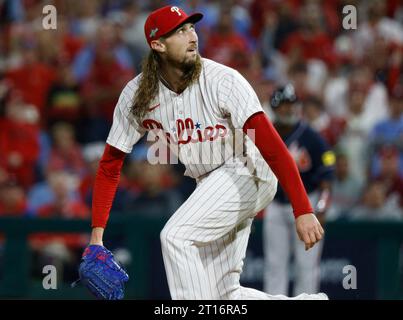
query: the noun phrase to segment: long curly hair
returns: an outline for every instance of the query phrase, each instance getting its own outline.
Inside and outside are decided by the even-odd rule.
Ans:
[[[142,63],[142,74],[140,80],[139,85],[133,100],[131,111],[135,118],[140,122],[148,112],[148,110],[153,99],[157,96],[159,87],[159,75],[160,65],[162,62],[161,58],[158,53],[151,49],[149,53],[144,59]],[[202,69],[201,59],[200,55],[197,55],[196,63],[186,70],[182,78],[180,91],[182,91],[191,84],[198,80]]]

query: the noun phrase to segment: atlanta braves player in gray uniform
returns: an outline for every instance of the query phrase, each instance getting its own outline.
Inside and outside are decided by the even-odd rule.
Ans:
[[[296,219],[296,230],[299,237],[305,244],[306,250],[312,248],[322,237],[324,232],[312,209],[296,167],[287,149],[263,111],[255,92],[249,84],[237,71],[207,59],[201,58],[198,52],[198,38],[193,25],[204,16],[199,13],[188,15],[179,7],[167,6],[150,13],[144,28],[146,38],[151,50],[143,65],[142,72],[124,88],[115,109],[113,123],[99,167],[94,188],[91,244],[102,245],[103,232],[106,226],[124,157],[144,135],[153,136],[156,143],[163,142],[186,167],[185,175],[196,179],[197,185],[196,190],[172,216],[160,234],[164,261],[171,297],[175,299],[327,299],[325,294],[304,294],[291,298],[281,295],[272,296],[257,290],[240,286],[240,278],[252,221],[255,215],[269,204],[276,192],[278,179],[290,197]]]

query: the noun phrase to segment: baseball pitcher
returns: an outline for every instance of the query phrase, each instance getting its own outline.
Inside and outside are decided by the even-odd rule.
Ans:
[[[113,256],[103,253],[98,257],[94,250],[103,250],[103,236],[125,156],[144,135],[155,137],[156,144],[163,141],[186,167],[185,175],[195,178],[197,185],[195,191],[173,215],[160,233],[164,263],[170,292],[172,299],[291,299],[282,295],[272,296],[260,291],[240,286],[240,277],[251,227],[254,216],[271,202],[276,192],[278,179],[292,203],[297,235],[308,250],[322,239],[324,231],[315,215],[295,164],[285,145],[264,112],[254,91],[248,82],[235,70],[202,57],[198,54],[198,38],[194,25],[204,17],[199,13],[188,15],[181,9],[175,6],[166,6],[151,13],[146,20],[144,30],[150,51],[144,62],[141,73],[126,85],[121,94],[114,112],[114,117],[104,153],[100,163],[94,187],[91,242],[83,256],[93,255],[91,259],[84,260],[80,267],[83,281],[91,291],[96,293],[102,288],[102,297],[113,299],[122,297],[124,283],[128,278],[124,271],[115,266]],[[327,299],[325,294],[303,294],[292,299]],[[115,269],[105,275],[102,260],[109,262]]]

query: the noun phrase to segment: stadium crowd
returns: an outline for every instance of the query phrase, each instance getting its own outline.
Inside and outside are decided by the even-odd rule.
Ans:
[[[198,11],[204,13],[204,19],[196,25],[201,55],[237,69],[254,87],[267,113],[271,115],[269,103],[271,93],[279,84],[292,83],[296,89],[302,117],[321,133],[336,152],[336,178],[333,184],[332,205],[327,219],[403,219],[403,3],[398,0],[226,0],[222,1],[204,0],[173,1],[151,0],[57,0],[51,1],[29,0],[0,0],[0,216],[90,218],[92,186],[97,167],[111,123],[115,104],[124,85],[140,72],[142,59],[149,49],[143,35],[144,22],[149,12],[166,4],[178,5],[188,12]],[[193,191],[194,183],[183,175],[183,166],[152,165],[147,162],[147,142],[143,142],[136,146],[125,163],[113,210],[117,214],[134,214],[147,211],[150,215],[170,216]],[[57,9],[57,30],[44,30],[42,7],[52,3]],[[348,4],[357,7],[358,17],[357,29],[344,30],[342,8]],[[62,241],[69,249],[82,248],[87,238],[63,235]],[[60,235],[36,235],[31,237],[31,245],[37,249]]]

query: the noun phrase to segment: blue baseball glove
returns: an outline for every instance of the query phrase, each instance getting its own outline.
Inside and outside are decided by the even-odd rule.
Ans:
[[[73,288],[79,281],[94,295],[99,299],[114,300],[123,299],[124,295],[124,283],[128,281],[129,277],[125,271],[115,260],[112,253],[104,247],[100,245],[90,245],[85,250],[82,256],[82,259],[79,268],[79,273],[80,279],[73,284]]]

